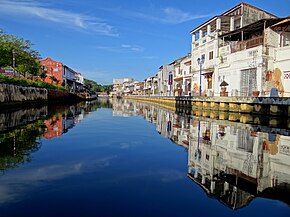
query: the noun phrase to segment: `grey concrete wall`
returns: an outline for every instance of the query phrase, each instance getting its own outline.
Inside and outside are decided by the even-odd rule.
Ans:
[[[8,84],[0,84],[0,103],[5,103],[22,102],[26,101],[43,100],[47,100],[48,98],[48,94],[46,88],[28,87],[19,86]]]

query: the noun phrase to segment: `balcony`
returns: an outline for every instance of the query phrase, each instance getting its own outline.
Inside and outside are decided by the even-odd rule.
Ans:
[[[231,46],[231,53],[232,53],[244,50],[251,48],[256,47],[260,45],[263,45],[264,40],[263,36],[258,36],[260,37],[256,37],[248,40],[240,41],[242,42],[233,43],[229,46]]]

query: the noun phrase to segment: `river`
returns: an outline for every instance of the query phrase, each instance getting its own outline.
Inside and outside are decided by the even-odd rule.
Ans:
[[[28,109],[0,112],[0,216],[44,216],[99,216],[103,217],[110,216],[167,216],[290,216],[290,132],[289,125],[274,127],[242,123],[183,114],[178,114],[174,111],[145,103],[123,100],[103,99],[98,101],[84,102],[76,105],[42,106]]]

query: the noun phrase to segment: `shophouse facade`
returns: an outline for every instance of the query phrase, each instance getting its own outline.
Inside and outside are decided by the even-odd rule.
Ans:
[[[175,59],[171,63],[162,65],[156,75],[144,79],[143,95],[150,96],[234,96],[244,97],[271,96],[290,97],[290,61],[288,57],[290,56],[290,18],[280,18],[270,13],[251,5],[242,2],[220,15],[215,16],[200,25],[191,31],[192,40],[191,52],[183,57]],[[135,83],[133,89],[135,90],[133,94],[136,95]]]
[[[199,95],[206,96],[216,96],[220,95],[220,86],[223,81],[223,77],[219,73],[219,69],[221,61],[224,61],[224,57],[219,53],[219,48],[222,41],[219,36],[235,31],[255,22],[262,19],[278,18],[276,16],[260,9],[245,3],[241,3],[220,15],[212,18],[191,31],[192,39],[192,55],[191,60],[193,76],[193,86],[199,87]]]
[[[83,88],[84,82],[84,78],[80,75],[82,74],[78,73],[66,65],[60,62],[53,60],[49,57],[45,59],[40,61],[42,65],[43,66],[47,76],[45,77],[44,81],[48,83],[55,84],[67,88],[70,92],[74,93],[78,90],[82,90]]]
[[[173,81],[173,75],[174,67],[173,63],[169,64],[166,64],[159,67],[159,70],[157,74],[158,82],[158,91],[160,96],[173,96],[173,88],[174,90]]]

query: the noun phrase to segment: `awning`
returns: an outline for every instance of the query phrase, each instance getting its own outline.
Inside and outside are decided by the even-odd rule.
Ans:
[[[174,81],[179,81],[183,80],[183,77],[177,77],[179,78],[174,78]]]
[[[202,73],[202,75],[212,75],[213,73],[213,71],[210,71]]]

